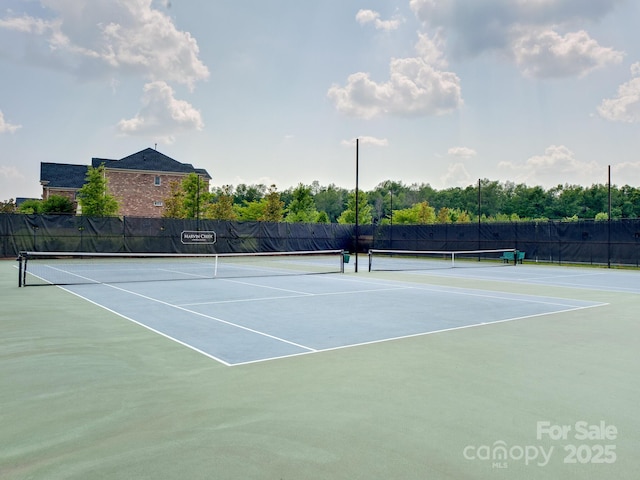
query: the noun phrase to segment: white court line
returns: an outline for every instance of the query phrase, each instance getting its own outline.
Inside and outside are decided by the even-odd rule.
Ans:
[[[116,311],[96,302],[62,286],[57,286],[59,288],[105,310],[140,326],[150,331],[160,335],[205,356],[221,363],[226,366],[233,366],[234,364],[225,361],[194,346],[177,339],[156,329]]]
[[[407,289],[416,289],[441,293],[499,299],[504,300],[543,304],[553,305],[565,307],[575,307],[575,304],[567,303],[560,303],[561,299],[567,302],[575,301],[582,302],[597,303],[592,301],[587,301],[572,299],[566,299],[558,298],[558,302],[552,302],[545,300],[536,300],[542,297],[548,299],[554,297],[540,295],[504,292],[503,296],[494,292],[480,289],[475,289],[463,287],[443,286],[432,286],[421,284],[413,284],[403,287]],[[341,281],[348,281],[371,284],[377,284],[391,287],[398,283],[402,284],[407,282],[397,281],[385,281],[379,284],[377,279],[341,279]],[[594,306],[607,305],[609,303],[598,303]]]
[[[116,285],[104,284],[108,287],[143,298],[180,310],[218,322],[269,338],[307,350],[312,352],[317,350],[310,347],[303,345],[269,334],[225,320],[198,312],[167,302],[119,287],[115,286]]]
[[[343,291],[318,294],[298,293],[296,297],[307,297],[333,295],[344,295],[400,290],[424,290],[439,293],[449,293],[460,295],[543,304],[565,307],[565,310],[546,312],[500,320],[483,322],[445,329],[416,333],[402,336],[385,338],[377,340],[322,349],[316,349],[231,322],[195,311],[110,284],[102,284],[108,287],[202,317],[303,349],[304,352],[235,363],[230,363],[167,334],[157,330],[141,322],[128,317],[63,287],[58,287],[104,309],[177,343],[193,350],[221,363],[226,366],[238,366],[315,353],[367,345],[457,330],[518,320],[603,306],[609,303],[598,303],[593,305],[581,306],[569,305],[562,303],[536,300],[523,297],[536,297],[528,294],[510,294],[506,296],[468,291],[459,290],[472,290],[453,287],[431,287],[423,285],[407,285],[402,282],[388,282],[380,283],[376,281],[361,279],[343,279],[345,281],[378,285],[387,287],[353,291]],[[292,296],[264,298],[264,300],[279,298],[292,298]],[[237,282],[260,287],[265,286],[246,282]],[[243,301],[252,301],[256,299],[246,299]],[[276,289],[275,287],[264,287]]]
[[[230,366],[233,367],[261,363],[274,360],[289,358],[305,355],[312,353],[320,353],[333,351],[362,346],[378,344],[393,341],[412,338],[472,328],[487,326],[549,315],[563,313],[604,306],[609,304],[599,304],[595,305],[571,308],[564,310],[534,314],[487,322],[483,322],[455,327],[412,334],[375,340],[371,341],[345,345],[323,349],[319,349],[314,352],[305,352],[261,359],[231,364]]]
[[[379,288],[366,290],[329,292],[321,293],[311,293],[295,294],[283,296],[263,297],[215,301],[178,304],[176,305],[185,306],[214,305],[219,304],[247,303],[264,301],[301,298],[346,295],[364,293],[405,290],[412,289],[412,287],[390,287],[388,288]]]

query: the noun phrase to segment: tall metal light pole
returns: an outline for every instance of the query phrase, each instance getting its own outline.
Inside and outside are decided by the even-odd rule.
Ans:
[[[393,240],[392,236],[393,230],[392,231],[393,223],[393,191],[391,188],[389,192],[390,194],[390,241],[389,248],[392,249],[393,247]]]
[[[611,219],[612,213],[611,190],[611,164],[608,167],[608,225],[607,232],[608,234],[607,251],[608,263],[607,261],[608,268],[611,268]]]
[[[356,179],[355,202],[355,262],[354,266],[355,270],[355,273],[358,273],[358,260],[359,238],[359,140],[360,139],[356,138]]]
[[[481,181],[479,178],[478,183],[478,192],[477,196],[478,210],[478,249],[481,249]]]
[[[200,176],[201,175],[197,174],[197,185],[196,206],[196,230],[199,231],[200,223],[199,224],[200,218]]]

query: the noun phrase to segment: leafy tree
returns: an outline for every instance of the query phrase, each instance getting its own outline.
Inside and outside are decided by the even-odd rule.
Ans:
[[[290,222],[297,222],[316,223],[318,216],[318,212],[311,192],[311,188],[300,183],[292,193],[292,200],[288,207],[288,212],[285,218],[285,221]]]
[[[335,222],[345,208],[348,196],[348,190],[338,187],[334,184],[330,184],[329,186],[317,188],[314,196],[314,200],[316,207],[319,211],[325,211],[331,221]]]
[[[414,205],[410,208],[394,211],[394,224],[432,224],[436,222],[435,208],[431,207],[426,201]]]
[[[169,196],[164,198],[164,204],[163,217],[170,218],[186,218],[186,212],[184,206],[185,193],[182,187],[182,183],[177,181],[172,181],[170,184],[170,191]]]
[[[243,205],[234,205],[234,208],[237,215],[237,219],[241,221],[259,221],[263,217],[266,206],[267,203],[265,199],[257,201],[256,200],[249,202],[245,200]]]
[[[458,209],[454,209],[452,212],[452,217],[455,223],[469,223],[471,222],[471,218],[470,214],[466,211],[461,211]]]
[[[6,201],[0,201],[0,213],[12,213],[16,212],[16,204],[14,200],[15,199],[10,199]]]
[[[268,192],[265,198],[265,206],[262,215],[257,219],[261,221],[272,222],[278,222],[282,221],[284,213],[284,202],[280,200],[280,195],[277,191],[276,187],[273,183],[269,188]]]
[[[438,211],[436,218],[436,222],[439,223],[445,224],[452,223],[453,221],[452,214],[453,212],[447,207],[441,207]]]
[[[181,187],[183,192],[182,197],[182,202],[183,218],[202,218],[206,215],[206,211],[211,199],[211,194],[208,190],[206,180],[196,173],[189,173],[182,181]]]
[[[78,191],[78,200],[82,209],[82,214],[87,216],[104,217],[117,215],[119,208],[117,199],[108,192],[108,180],[105,175],[104,163],[97,168],[88,167],[85,183]]]
[[[217,201],[209,205],[207,215],[210,218],[221,220],[237,220],[237,215],[234,208],[233,195],[233,186],[229,185],[224,185],[217,196]]]
[[[319,212],[316,222],[317,223],[331,223],[329,217],[327,213],[323,211]]]
[[[35,199],[28,199],[21,203],[18,209],[18,213],[31,214],[38,214],[42,213],[42,208],[43,204],[41,200]]]
[[[372,207],[368,203],[368,195],[364,192],[360,191],[358,194],[358,224],[363,225],[372,223]],[[338,219],[338,223],[343,224],[356,224],[356,195],[353,191],[349,196],[346,209],[342,213]]]
[[[244,202],[250,203],[259,201],[264,197],[267,190],[266,186],[263,184],[251,185],[247,186],[246,184],[240,184],[236,186],[234,194],[234,204],[244,204]]]
[[[42,213],[75,214],[75,208],[73,202],[67,197],[59,195],[52,195],[42,202]]]

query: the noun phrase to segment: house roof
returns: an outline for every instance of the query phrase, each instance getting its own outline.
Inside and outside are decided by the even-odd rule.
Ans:
[[[157,172],[191,173],[195,173],[206,176],[207,179],[212,179],[205,169],[195,169],[192,164],[181,163],[151,148],[147,148],[143,150],[118,160],[98,158],[92,158],[92,167],[97,168],[103,163],[107,169],[140,170],[145,170]]]
[[[92,158],[92,167],[97,168],[103,164],[109,169],[134,170],[144,170],[158,172],[185,173],[183,174],[195,173],[209,180],[212,179],[205,169],[196,169],[190,164],[183,164],[151,148],[148,148],[118,160],[96,158]],[[44,186],[56,188],[75,189],[80,189],[86,181],[88,166],[84,165],[67,164],[46,162],[41,162],[40,183]]]
[[[61,188],[69,188],[78,189],[82,187],[85,182],[88,167],[84,165],[65,164],[42,162],[40,172],[40,183],[48,187]]]

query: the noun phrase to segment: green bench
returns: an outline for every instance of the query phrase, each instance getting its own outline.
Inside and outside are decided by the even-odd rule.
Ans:
[[[504,252],[500,258],[505,263],[509,263],[514,262],[517,258],[517,263],[518,263],[522,264],[525,257],[525,252],[516,250],[515,252]]]

